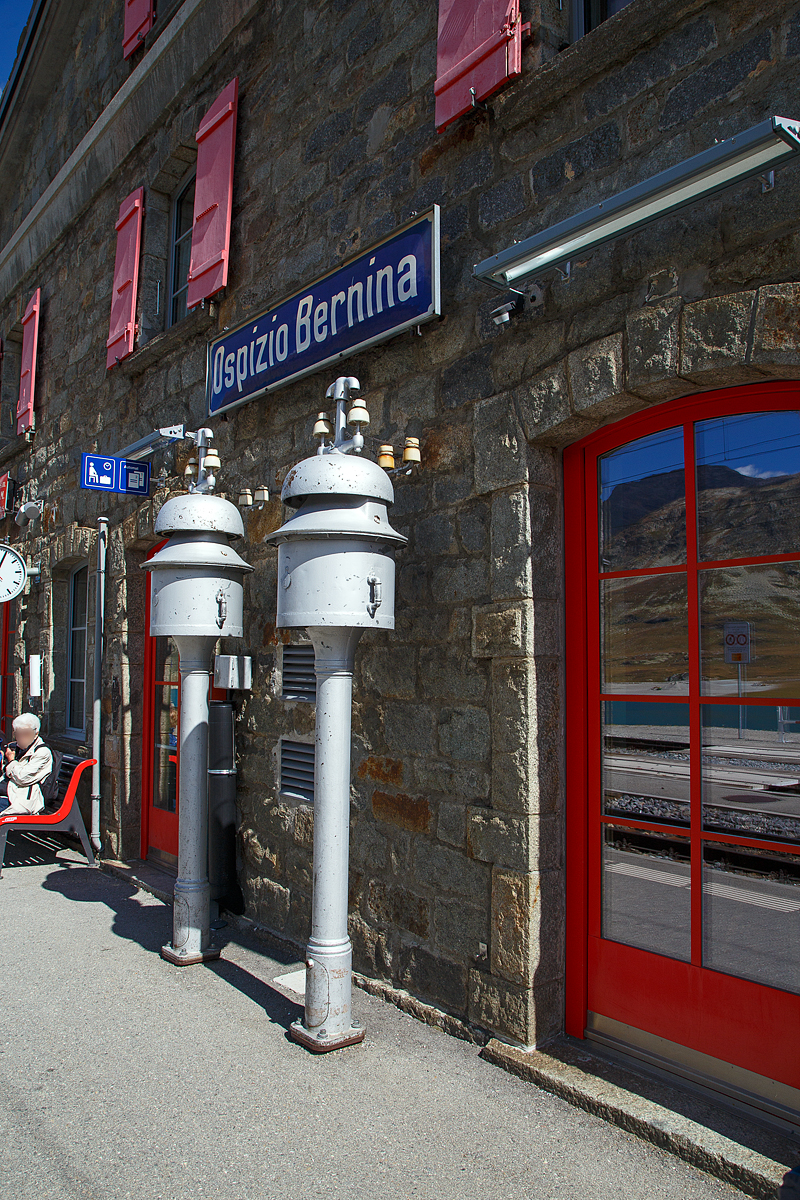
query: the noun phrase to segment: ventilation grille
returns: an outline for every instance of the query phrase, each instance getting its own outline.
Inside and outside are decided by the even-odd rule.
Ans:
[[[282,696],[283,700],[301,701],[315,703],[316,699],[315,655],[313,645],[309,644],[287,645],[283,647]]]
[[[310,802],[314,801],[315,751],[314,745],[283,740],[281,744],[280,787],[281,792]]]

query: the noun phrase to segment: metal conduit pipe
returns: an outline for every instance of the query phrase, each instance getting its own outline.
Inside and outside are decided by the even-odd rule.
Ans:
[[[91,829],[90,838],[94,851],[99,852],[102,847],[100,835],[100,805],[101,797],[100,786],[102,723],[102,677],[104,638],[105,583],[108,531],[108,517],[99,517],[98,522],[95,610],[92,749],[93,759],[91,801]]]

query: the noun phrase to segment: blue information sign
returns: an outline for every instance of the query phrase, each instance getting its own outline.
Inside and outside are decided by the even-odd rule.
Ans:
[[[439,228],[439,206],[435,206],[375,246],[254,319],[208,344],[206,396],[209,416],[231,409],[263,394],[440,315]]]
[[[85,453],[82,456],[81,487],[85,489],[148,496],[150,487],[150,463]]]

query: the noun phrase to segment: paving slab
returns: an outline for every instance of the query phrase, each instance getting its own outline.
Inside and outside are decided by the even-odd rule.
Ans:
[[[301,1012],[296,993],[274,983],[302,965],[230,924],[217,935],[226,942],[219,962],[181,969],[162,961],[157,950],[170,936],[171,908],[135,884],[89,867],[77,852],[55,849],[55,840],[16,833],[10,839],[0,891],[3,911],[0,1060],[0,1195],[20,1200],[277,1200],[322,1197],[445,1200],[613,1200],[734,1200],[737,1190],[641,1139],[480,1058],[480,1047],[444,1034],[370,995],[357,991],[353,1007],[368,1029],[364,1044],[327,1055],[313,1056],[288,1038],[288,1026]]]

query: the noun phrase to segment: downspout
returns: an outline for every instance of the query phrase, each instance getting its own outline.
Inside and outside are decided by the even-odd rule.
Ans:
[[[92,770],[91,816],[91,842],[95,851],[101,851],[100,828],[100,791],[102,708],[102,677],[106,562],[108,527],[108,517],[99,517],[98,529],[95,606],[94,673],[93,698],[92,755],[95,761]]]

